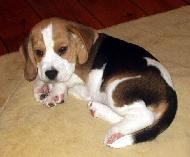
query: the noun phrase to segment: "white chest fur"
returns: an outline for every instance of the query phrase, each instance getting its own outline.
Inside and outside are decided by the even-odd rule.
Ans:
[[[79,84],[84,84],[84,82],[79,76],[74,73],[73,73],[71,77],[66,84],[67,84],[67,86],[71,88],[72,87]]]
[[[89,74],[89,76],[87,84],[87,88],[89,92],[91,100],[94,101],[104,103],[108,104],[107,103],[107,101],[106,94],[100,91],[101,86],[103,79],[102,79],[105,66],[105,65],[100,69],[96,69],[92,70]]]
[[[72,76],[68,83],[69,88],[70,86],[69,93],[70,94],[71,94],[76,97],[85,101],[93,101],[102,102],[102,103],[106,101],[106,98],[105,93],[100,92],[100,88],[103,80],[102,79],[104,68],[106,66],[104,66],[100,69],[94,69],[89,73],[87,82],[86,83],[84,82],[75,74]]]

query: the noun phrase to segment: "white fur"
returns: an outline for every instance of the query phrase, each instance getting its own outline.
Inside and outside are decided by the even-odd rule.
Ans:
[[[105,140],[104,143],[105,144],[110,147],[115,148],[122,148],[133,144],[134,142],[133,136],[131,135],[126,135],[122,137],[117,140],[111,144],[107,144]]]
[[[73,73],[69,80],[66,82],[67,86],[70,88],[79,84],[86,84],[84,82],[77,74]]]
[[[161,75],[166,82],[170,87],[174,89],[174,88],[171,77],[170,76],[170,75],[164,66],[157,61],[153,59],[146,57],[145,58],[147,62],[147,65],[156,67],[157,68],[158,68],[161,74]]]
[[[53,25],[51,24],[48,25],[48,26],[41,31],[46,50],[45,55],[37,66],[38,66],[38,74],[41,80],[47,82],[50,80],[46,77],[45,73],[47,70],[51,70],[53,68],[57,70],[58,72],[58,74],[56,78],[57,81],[61,81],[65,82],[65,81],[69,80],[75,69],[75,64],[70,63],[65,59],[64,59],[57,54],[54,50],[53,30]]]
[[[102,80],[104,69],[106,65],[105,63],[101,69],[93,69],[89,74],[88,80],[87,82],[87,86],[89,93],[91,97],[91,100],[102,101],[98,99],[102,99],[101,98],[102,93],[100,92],[100,88],[103,80]]]
[[[102,79],[103,73],[105,66],[104,64],[103,67],[99,69],[94,69],[89,73],[88,77],[87,82],[86,84],[82,83],[79,83],[75,84],[75,86],[70,89],[69,88],[69,93],[78,98],[85,101],[89,101],[104,102],[104,104],[106,100],[106,96],[105,93],[100,92],[100,87],[102,83]]]
[[[109,146],[115,148],[120,148],[124,147],[128,145],[132,145],[134,143],[133,134],[134,133],[153,124],[155,120],[154,114],[149,110],[148,109],[143,101],[138,101],[131,104],[128,104],[123,107],[119,108],[125,111],[122,111],[123,117],[118,123],[114,124],[110,130],[108,132],[105,138],[104,143]],[[122,137],[117,140],[113,141],[113,143],[108,143],[109,139],[115,134],[116,134],[119,133],[123,135],[123,137]],[[106,114],[110,112],[106,111],[103,119],[105,119]],[[118,109],[117,112],[119,112],[120,113]]]
[[[41,32],[43,36],[43,40],[46,48],[46,51],[50,51],[49,52],[53,50],[54,43],[53,38],[53,28],[52,24],[50,24],[45,28],[41,31]]]
[[[94,117],[103,119],[104,120],[112,124],[114,124],[120,122],[122,120],[123,120],[124,117],[123,117],[117,113],[112,110],[111,108],[106,105],[96,102],[89,102],[88,104],[89,110],[93,111],[94,113]]]
[[[124,116],[125,118],[114,126],[113,127],[111,130],[113,131],[111,132],[117,132],[117,131],[125,135],[127,134],[131,134],[146,127],[150,125],[154,122],[155,118],[154,113],[151,112],[146,106],[144,102],[145,101],[137,101],[130,104],[128,104],[123,107],[122,106],[122,110],[125,110],[125,114]]]
[[[89,95],[90,96],[88,92],[85,84],[83,80],[78,77],[78,75],[74,74],[73,74],[71,78],[70,78],[68,82],[66,82],[67,86],[69,87],[68,94],[72,95],[77,98],[81,100],[87,101],[91,100],[90,99]]]
[[[69,87],[68,94],[73,96],[76,97],[76,98],[87,102],[91,100],[90,97],[89,93],[85,84],[78,84],[74,86],[70,88]]]
[[[102,80],[104,70],[106,65],[105,63],[102,67],[103,68],[98,69],[94,69],[89,73],[89,77],[87,82],[87,86],[90,94],[91,100],[92,101],[100,102],[104,104],[105,104],[109,103],[107,101],[107,97],[106,93],[100,91],[101,86],[103,79]]]
[[[115,112],[112,108],[106,105],[100,103],[94,102],[90,102],[88,106],[90,110],[94,112],[94,117],[103,119],[104,120],[112,124],[113,124],[113,126],[108,132],[105,138],[104,143],[104,144],[114,148],[121,148],[134,143],[133,135],[132,134],[146,127],[152,125],[155,120],[154,114],[148,109],[143,101],[138,101],[131,104],[126,105]],[[119,133],[123,135],[124,136],[120,138],[112,143],[111,144],[107,142],[112,135],[116,134]],[[122,115],[119,114],[122,109]]]

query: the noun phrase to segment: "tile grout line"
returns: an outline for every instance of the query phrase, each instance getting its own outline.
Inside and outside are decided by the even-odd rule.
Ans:
[[[16,92],[16,91],[19,87],[22,81],[23,81],[23,76],[17,83],[15,87],[11,92],[10,94],[2,106],[0,110],[0,116],[1,116],[6,107],[8,103],[11,98],[12,97],[13,97]]]

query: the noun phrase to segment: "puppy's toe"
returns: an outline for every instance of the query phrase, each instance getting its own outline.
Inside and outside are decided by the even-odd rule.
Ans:
[[[64,103],[64,94],[59,94],[61,95],[57,95],[53,96],[53,101],[58,104],[63,103]]]

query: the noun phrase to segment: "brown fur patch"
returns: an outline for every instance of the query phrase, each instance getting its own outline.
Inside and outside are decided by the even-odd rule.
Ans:
[[[90,51],[93,44],[95,40],[95,37],[97,33],[93,29],[79,24],[74,23],[70,23],[67,25],[67,29],[71,34],[71,36],[73,43],[72,45],[75,45],[76,51],[75,50],[78,60],[79,64],[83,64],[88,60],[89,54]]]
[[[153,103],[158,104],[166,99],[166,89],[164,80],[161,77],[158,73],[150,70],[142,74],[141,73],[141,78],[137,78],[131,79],[124,81],[119,84],[118,85],[113,92],[112,96],[115,103],[115,106],[120,107],[125,106],[123,105],[128,105],[135,101],[141,100],[145,101],[146,105],[150,105]]]

